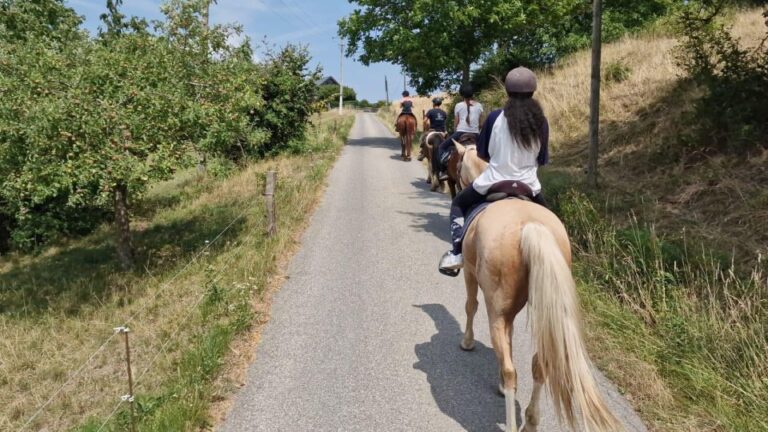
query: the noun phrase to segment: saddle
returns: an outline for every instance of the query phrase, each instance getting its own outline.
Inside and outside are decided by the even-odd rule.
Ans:
[[[511,180],[507,180],[496,183],[490,187],[486,196],[486,202],[492,202],[508,198],[515,198],[529,201],[533,201],[534,194],[531,188],[523,182]]]

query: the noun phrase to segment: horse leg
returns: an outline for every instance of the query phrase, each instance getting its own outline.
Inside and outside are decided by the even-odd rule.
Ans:
[[[450,177],[448,181],[447,181],[450,193],[450,195],[452,199],[456,197],[457,192],[456,191],[456,182],[452,179]]]
[[[543,370],[538,360],[538,354],[534,354],[532,362],[532,372],[534,383],[530,402],[528,407],[525,412],[525,425],[522,431],[525,432],[536,432],[539,421],[539,403],[541,390],[545,381],[544,377]]]
[[[465,306],[465,310],[467,318],[464,337],[460,345],[463,350],[470,351],[474,349],[475,343],[473,329],[473,322],[478,306],[477,293],[478,295],[478,282],[476,277],[469,269],[465,269],[464,273],[465,285],[467,293],[467,298]]]
[[[513,317],[506,318],[505,314],[495,311],[492,307],[488,307],[492,344],[496,354],[499,366],[501,379],[500,388],[505,397],[506,415],[506,425],[505,432],[517,432],[515,397],[516,393],[517,379],[517,375],[512,361],[511,352],[511,337],[512,333],[511,329]]]
[[[413,132],[410,132],[408,135],[406,147],[406,160],[409,161],[411,160],[412,147],[413,141]]]
[[[404,159],[405,157],[405,137],[402,133],[400,136],[401,148],[401,158]]]

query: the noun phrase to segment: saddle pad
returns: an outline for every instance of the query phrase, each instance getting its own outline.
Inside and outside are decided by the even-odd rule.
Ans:
[[[484,202],[470,209],[469,214],[465,218],[464,228],[462,234],[462,243],[470,226],[479,215],[489,206],[497,202],[508,200],[517,199],[521,199],[517,197],[508,197],[497,201],[489,202]]]
[[[478,216],[489,206],[494,202],[484,202],[470,209],[469,214],[465,217],[465,221],[462,236],[462,243],[471,224],[476,218]]]

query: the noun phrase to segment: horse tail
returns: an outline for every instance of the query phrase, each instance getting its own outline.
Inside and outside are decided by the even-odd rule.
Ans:
[[[598,390],[590,369],[591,364],[584,345],[580,327],[581,320],[574,281],[569,267],[552,233],[540,223],[528,223],[522,228],[521,241],[522,256],[529,269],[529,319],[532,324],[534,343],[543,372],[553,398],[557,415],[562,418],[563,412],[570,427],[574,428],[576,416],[579,412],[587,431],[601,432],[622,430],[618,421],[608,409]]]

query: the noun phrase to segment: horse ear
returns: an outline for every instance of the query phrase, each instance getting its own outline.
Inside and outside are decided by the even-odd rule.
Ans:
[[[454,139],[452,139],[453,142],[460,156],[463,156],[467,148]]]

